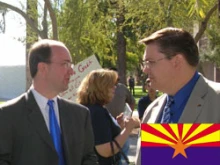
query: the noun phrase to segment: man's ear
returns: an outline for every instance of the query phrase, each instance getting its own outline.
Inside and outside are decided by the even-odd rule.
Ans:
[[[41,74],[45,74],[45,72],[47,69],[47,64],[42,62],[38,63],[38,67],[37,65],[38,69],[38,72]]]
[[[182,54],[178,54],[174,56],[172,60],[173,65],[175,69],[180,69],[182,66],[185,59]]]

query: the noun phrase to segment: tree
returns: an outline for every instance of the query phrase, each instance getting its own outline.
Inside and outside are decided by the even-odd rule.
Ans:
[[[204,34],[209,38],[213,37],[210,31],[218,21],[214,14],[216,13],[217,5],[216,0],[165,0],[167,1],[159,0],[88,0],[65,0],[63,4],[56,0],[52,4],[50,0],[44,0],[44,5],[40,14],[38,11],[38,17],[42,18],[42,23],[37,26],[23,10],[14,8],[0,1],[0,5],[8,9],[15,10],[25,18],[33,31],[37,33],[40,38],[51,38],[58,39],[58,33],[59,35],[59,39],[67,45],[73,57],[74,62],[76,63],[93,54],[95,54],[103,67],[117,66],[119,70],[119,76],[124,84],[126,81],[126,73],[134,73],[140,76],[142,72],[141,69],[141,64],[144,46],[138,44],[138,40],[150,34],[159,29],[169,26],[181,27],[189,31],[193,34],[193,25],[196,20],[200,26],[199,29],[195,33],[195,40],[199,41]],[[49,13],[51,24],[48,21],[47,13]],[[215,30],[217,33],[218,29],[216,26]],[[51,27],[52,31],[48,31]]]
[[[116,38],[117,56],[117,63],[118,73],[120,78],[120,82],[124,84],[128,84],[126,82],[126,58],[127,60],[126,51],[126,41],[125,36],[124,29],[123,25],[125,21],[125,7],[124,2],[123,0],[119,0],[118,2],[117,0],[117,6],[116,11],[117,9],[116,16],[116,32],[117,40]]]
[[[34,42],[38,40],[38,36],[36,32],[33,30],[32,29],[29,24],[26,24],[26,90],[29,89],[30,85],[31,85],[32,81],[30,74],[30,69],[28,63],[28,53],[31,46]],[[38,26],[38,18],[37,5],[37,1],[35,1],[27,0],[27,7],[26,12],[29,16],[29,17],[36,27]]]
[[[27,13],[26,11],[19,8],[9,4],[0,1],[0,5],[2,9],[12,10],[13,11],[21,15],[26,21],[27,26],[26,31],[27,29],[26,42],[26,80],[27,78],[26,88],[28,89],[31,83],[31,78],[29,74],[29,69],[27,59],[28,52],[31,44],[40,38],[44,39],[49,37],[48,36],[50,32],[48,25],[48,20],[47,13],[49,12],[51,22],[52,30],[52,38],[56,40],[58,40],[57,20],[55,11],[56,11],[55,4],[53,9],[52,4],[51,4],[50,0],[44,0],[43,14],[42,18],[42,22],[41,26],[37,26],[39,25],[38,20],[39,15],[38,11],[38,1],[36,0],[35,1],[31,0],[27,0]]]
[[[3,8],[0,7],[0,15],[1,13],[0,20],[0,33],[3,32],[1,33],[5,33],[5,29],[6,25],[5,17],[7,10]]]
[[[79,6],[80,3],[76,0],[74,0],[75,5],[70,5],[74,1],[68,0],[65,10],[69,11],[63,14],[67,14],[66,21],[62,26],[69,27],[64,29],[66,34],[65,37],[67,43],[69,42],[74,48],[73,52],[79,51],[78,53],[74,53],[77,60],[77,55],[84,58],[89,55],[96,54],[99,59],[102,66],[107,66],[115,63],[114,60],[118,60],[117,62],[119,70],[129,69],[132,73],[135,67],[140,74],[141,72],[140,68],[143,51],[143,47],[137,44],[138,40],[152,33],[157,30],[167,26],[181,27],[189,31],[193,34],[193,25],[195,21],[202,22],[200,25],[207,25],[216,10],[216,0],[211,0],[208,2],[205,0],[176,0],[178,1],[170,0],[163,1],[161,0],[150,1],[152,0],[127,0],[119,1],[113,0],[85,1]],[[195,41],[198,41],[203,35],[206,29],[205,26],[201,26],[196,33]],[[73,8],[78,14],[69,14]],[[123,35],[124,40],[123,42],[118,42]],[[92,8],[94,11],[87,10],[86,6]],[[125,73],[123,70],[120,76],[124,77]],[[72,18],[70,23],[68,16]],[[107,60],[113,60],[108,64]],[[119,53],[119,50],[125,54]],[[73,42],[71,38],[75,38]]]

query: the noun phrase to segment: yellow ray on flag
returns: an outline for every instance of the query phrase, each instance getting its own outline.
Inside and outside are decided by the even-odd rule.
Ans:
[[[199,144],[204,143],[215,142],[219,141],[220,137],[220,131],[215,131],[217,132],[214,132],[205,136],[201,137],[200,138],[186,144],[189,144],[187,145]]]
[[[176,139],[172,136],[168,130],[164,128],[161,124],[154,124],[150,126],[154,128],[155,128],[155,129],[160,131],[162,133],[166,135],[167,137],[171,138],[171,139],[176,141]],[[174,128],[176,124],[170,124],[173,125]]]
[[[151,142],[155,143],[164,144],[170,145],[175,144],[171,142],[157,136],[144,131],[141,131],[141,141],[147,142]]]
[[[170,124],[170,126],[173,131],[177,137],[179,140],[180,138],[179,134],[178,125],[177,124]]]
[[[198,125],[200,126],[190,134],[185,140],[187,140],[191,138],[196,135],[202,131],[206,129],[212,125],[214,124],[200,124],[202,125]],[[184,124],[184,129],[183,129],[185,134],[186,132],[185,131],[187,131],[188,133],[190,126],[191,128],[192,124]],[[185,128],[186,126],[186,130]],[[183,137],[185,137],[184,135]]]

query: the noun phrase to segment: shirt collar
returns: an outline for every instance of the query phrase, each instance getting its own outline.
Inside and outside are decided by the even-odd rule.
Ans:
[[[187,101],[197,81],[200,76],[197,71],[188,83],[184,86],[173,96],[175,105],[177,106],[181,106],[182,104],[183,103]],[[169,97],[171,97],[170,95]]]
[[[51,99],[49,99],[45,97],[38,92],[33,88],[31,88],[31,90],[35,98],[38,105],[39,105],[40,109],[46,109],[48,100],[53,100],[55,105],[57,104],[57,97],[55,97]]]

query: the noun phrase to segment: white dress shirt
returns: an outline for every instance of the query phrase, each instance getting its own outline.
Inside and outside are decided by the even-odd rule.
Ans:
[[[49,124],[49,105],[47,103],[49,99],[46,98],[46,97],[43,96],[34,89],[32,85],[31,90],[38,105],[43,116],[46,123],[46,125],[50,133]],[[54,109],[55,113],[58,123],[59,127],[60,126],[59,113],[57,101],[57,97],[55,97],[52,99],[49,100],[53,100],[54,102]]]

